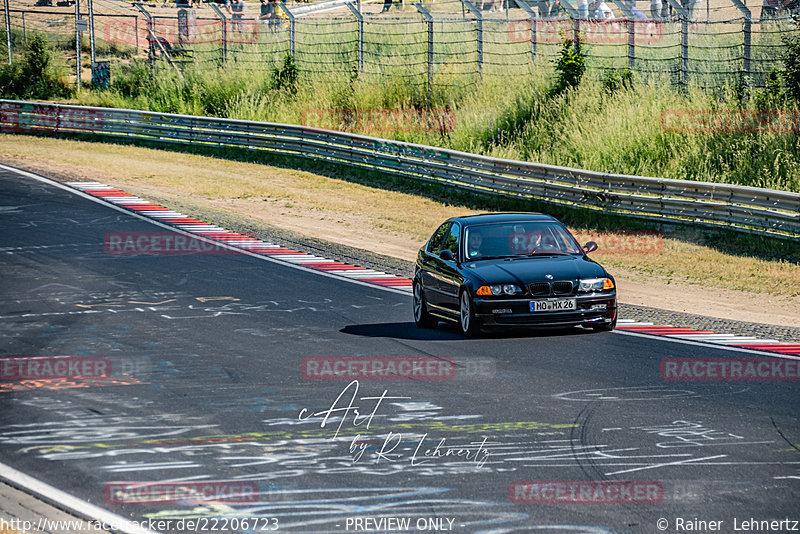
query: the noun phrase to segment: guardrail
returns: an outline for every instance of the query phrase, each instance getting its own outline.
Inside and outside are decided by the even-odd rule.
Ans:
[[[46,103],[0,100],[0,132],[34,134],[85,134],[158,143],[245,149],[333,162],[485,193],[523,198],[651,220],[730,228],[747,232],[800,240],[800,194],[788,192],[724,184],[610,174],[555,166],[493,158],[445,149],[303,126],[150,112],[134,110],[75,106]]]

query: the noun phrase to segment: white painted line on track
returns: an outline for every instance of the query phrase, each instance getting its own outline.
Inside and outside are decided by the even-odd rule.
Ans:
[[[97,197],[51,179],[0,163],[0,169],[20,175],[50,185],[86,199],[149,223],[158,227],[173,231],[179,234],[194,237],[210,244],[225,248],[238,253],[265,261],[332,279],[346,282],[378,290],[407,296],[407,291],[379,285],[330,274],[324,271],[308,268],[301,265],[275,259],[268,255],[264,255],[231,246],[219,241],[206,238],[193,232],[189,232],[161,222],[132,211],[120,207],[105,201],[102,197]]]
[[[63,509],[87,521],[95,521],[105,524],[111,531],[123,534],[156,534],[155,531],[144,528],[132,521],[85,501],[0,462],[0,478],[15,487],[34,495],[47,503]]]

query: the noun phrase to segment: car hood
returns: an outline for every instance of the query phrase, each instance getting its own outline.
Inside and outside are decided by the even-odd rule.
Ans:
[[[584,256],[541,256],[537,257],[472,261],[464,264],[465,270],[487,284],[516,282],[524,286],[533,282],[544,281],[561,281],[606,277],[607,273],[602,266]],[[552,274],[552,279],[545,277]]]

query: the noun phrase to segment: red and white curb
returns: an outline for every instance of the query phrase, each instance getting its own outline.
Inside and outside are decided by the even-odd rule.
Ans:
[[[412,282],[407,278],[302,252],[276,244],[264,241],[245,235],[232,232],[225,229],[171,210],[108,185],[97,182],[72,182],[67,184],[85,193],[144,216],[166,223],[178,229],[249,252],[268,256],[274,259],[324,272],[330,274],[379,286],[402,290],[410,293]]]
[[[655,325],[650,322],[642,322],[619,319],[617,325],[617,329],[627,331],[689,341],[694,341],[760,351],[772,352],[792,356],[800,356],[800,343],[786,343],[771,339],[765,339],[749,336],[734,334],[716,333],[709,330],[698,330],[689,328],[666,325]]]
[[[412,283],[410,279],[306,253],[233,232],[169,209],[108,185],[97,182],[72,182],[68,185],[85,193],[136,213],[169,225],[186,232],[252,253],[268,256],[272,259],[312,269],[331,275],[410,293]],[[706,343],[734,348],[769,352],[792,356],[800,356],[800,343],[784,343],[777,340],[732,334],[716,333],[712,331],[662,325],[626,319],[618,319],[617,330],[639,334],[659,336],[675,340]]]

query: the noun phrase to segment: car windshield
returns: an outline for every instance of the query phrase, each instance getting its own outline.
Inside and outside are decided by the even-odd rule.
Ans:
[[[469,260],[475,260],[502,257],[511,257],[538,256],[568,254],[582,254],[582,251],[574,239],[564,227],[555,222],[534,222],[500,223],[469,226],[465,229],[464,240],[465,257]]]

